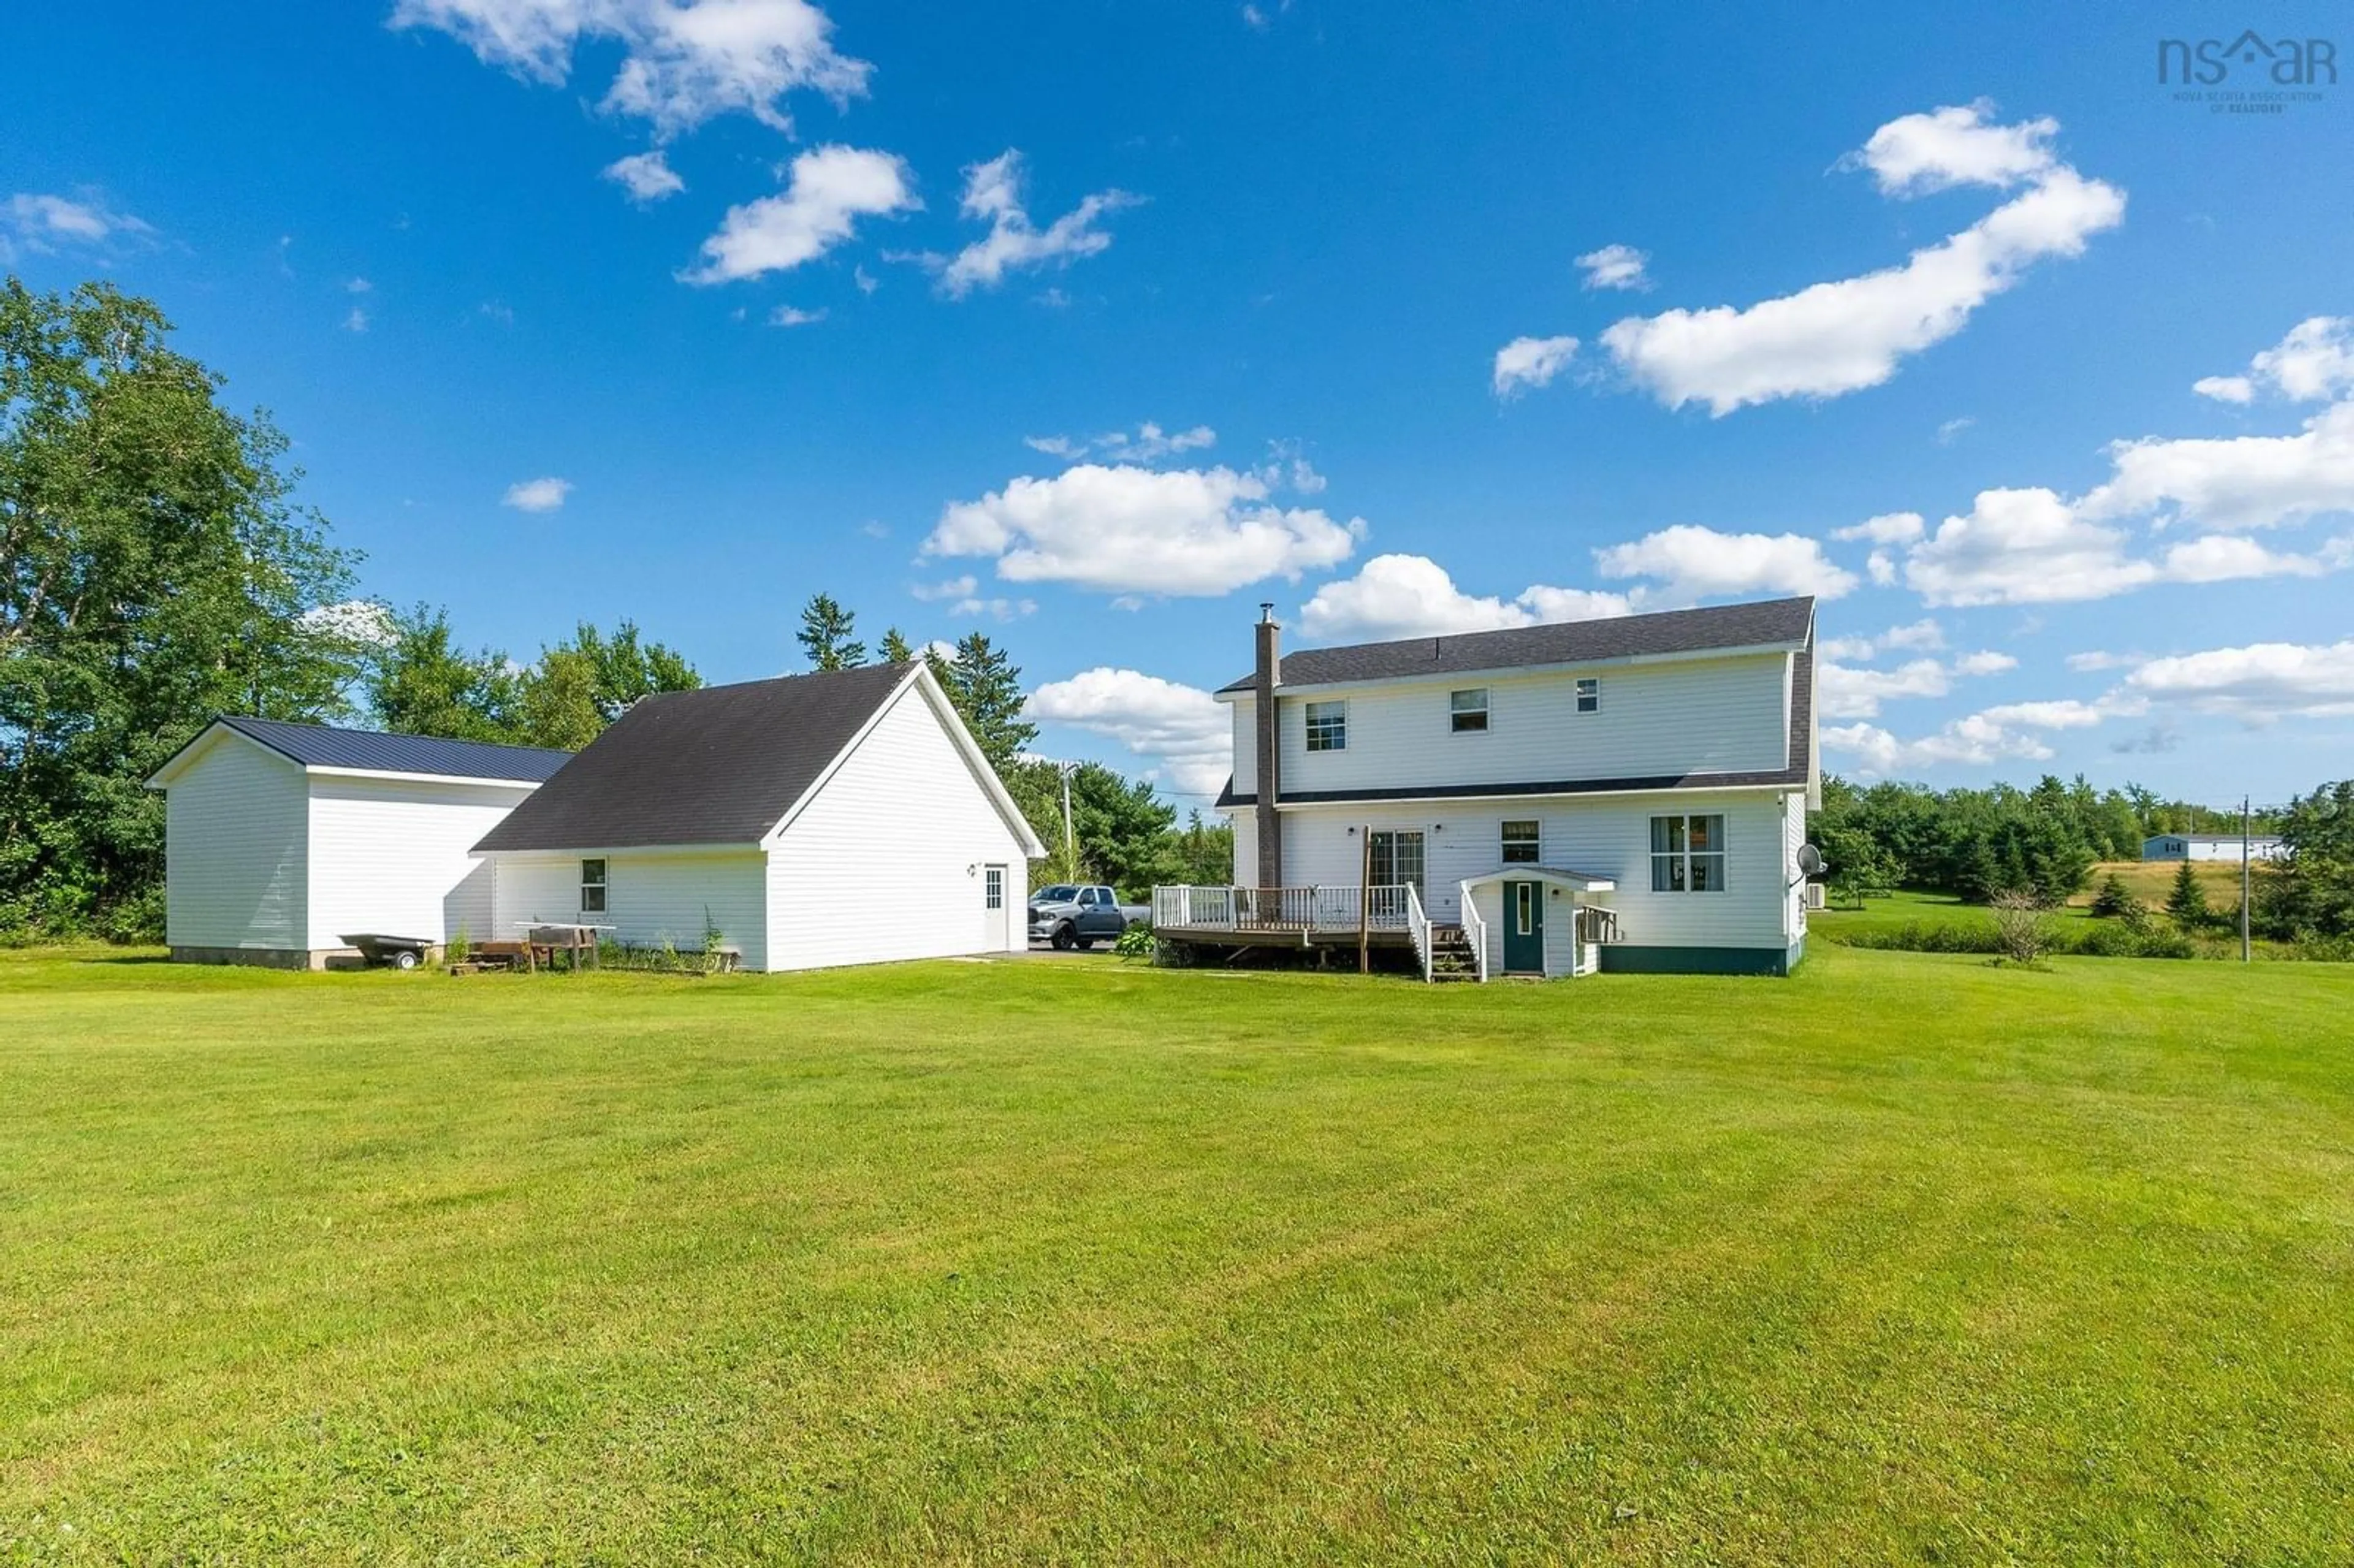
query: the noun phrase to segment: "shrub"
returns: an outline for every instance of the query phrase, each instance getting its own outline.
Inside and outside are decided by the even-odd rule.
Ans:
[[[449,962],[455,964],[466,962],[471,952],[471,927],[461,923],[453,933],[447,947],[446,956]]]
[[[1150,958],[1154,956],[1156,944],[1152,930],[1148,921],[1137,921],[1128,924],[1113,945],[1113,951],[1123,959]]]
[[[2035,966],[2050,954],[2054,945],[2053,919],[2049,906],[2041,897],[2020,890],[1997,894],[1989,903],[2001,957],[2021,966]]]
[[[115,903],[105,914],[101,926],[101,934],[110,941],[120,944],[144,944],[163,941],[165,925],[165,888],[161,883],[152,884]]]

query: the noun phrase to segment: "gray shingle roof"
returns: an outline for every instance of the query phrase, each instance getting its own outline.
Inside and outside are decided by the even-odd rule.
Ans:
[[[915,667],[899,662],[661,694],[639,702],[474,846],[481,851],[593,850],[665,845],[753,843],[772,829]]]
[[[303,766],[439,775],[460,778],[544,781],[570,761],[573,754],[560,750],[452,740],[224,715],[218,722]]]
[[[1734,648],[1802,644],[1813,620],[1814,599],[1800,598],[1438,637],[1308,650],[1284,655],[1279,672],[1284,685],[1300,685],[1549,665]],[[1247,674],[1220,689],[1224,693],[1248,691],[1254,677]]]

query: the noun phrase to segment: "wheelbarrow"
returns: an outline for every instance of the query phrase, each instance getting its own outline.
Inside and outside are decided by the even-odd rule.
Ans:
[[[413,970],[425,961],[439,943],[430,939],[368,933],[340,936],[339,940],[359,951],[365,963],[371,967],[389,966],[401,970]]]

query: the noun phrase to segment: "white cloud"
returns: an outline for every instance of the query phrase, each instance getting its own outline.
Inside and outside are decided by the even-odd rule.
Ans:
[[[1889,629],[1877,639],[1883,649],[1895,649],[1936,651],[1946,646],[1942,626],[1933,619],[1925,619],[1917,621]]]
[[[2193,383],[2194,392],[2222,401],[2242,404],[2252,402],[2261,387],[2291,401],[2317,401],[2339,397],[2354,389],[2354,317],[2314,316],[2296,324],[2278,344],[2254,355],[2246,376],[2206,376]]]
[[[970,598],[977,592],[978,581],[974,576],[967,573],[932,585],[915,584],[909,590],[912,596],[919,600],[961,599]]]
[[[573,485],[568,480],[554,477],[542,477],[512,484],[504,494],[502,504],[528,513],[544,513],[557,510],[564,504]]]
[[[16,193],[10,196],[5,209],[0,209],[0,260],[14,253],[12,243],[34,253],[47,253],[63,247],[100,248],[118,240],[152,241],[156,232],[149,224],[130,214],[114,209],[95,191],[83,191],[78,200],[51,194]]]
[[[1904,512],[1875,515],[1860,524],[1833,531],[1831,538],[1840,541],[1867,541],[1876,544],[1907,544],[1920,539],[1925,531],[1924,520],[1918,513]]]
[[[1582,285],[1587,290],[1648,291],[1652,285],[1647,274],[1649,253],[1624,244],[1614,243],[1577,257],[1575,263],[1586,273]]]
[[[2272,551],[2255,541],[2242,536],[2212,535],[2170,546],[2163,556],[2162,573],[2168,580],[2190,583],[2206,583],[2283,576],[2316,577],[2324,575],[2345,564],[2341,552],[2332,549],[2325,553],[2339,556],[2337,560]]]
[[[1906,624],[1889,628],[1877,635],[1845,635],[1823,639],[1818,642],[1818,653],[1827,660],[1858,662],[1868,661],[1887,651],[1939,652],[1946,645],[1942,625],[1932,618]]]
[[[1859,771],[1868,776],[1886,777],[1901,772],[1950,766],[1985,766],[2009,759],[2043,760],[2054,755],[2051,747],[2031,733],[2006,726],[1978,714],[1950,722],[1936,732],[1913,740],[1901,739],[1885,728],[1864,723],[1822,728],[1819,738],[1826,750],[1858,758]]]
[[[792,327],[820,323],[828,318],[828,310],[822,308],[813,311],[780,304],[770,311],[767,318],[769,324],[780,327]]]
[[[1965,655],[1954,662],[1955,673],[1965,676],[1982,676],[2003,673],[2017,668],[2020,661],[2014,656],[1994,651],[1980,651]]]
[[[871,296],[876,291],[880,285],[878,279],[862,265],[854,266],[853,275],[854,283],[862,294]]]
[[[2254,384],[2251,378],[2243,376],[2201,377],[2194,381],[2192,389],[2196,394],[2221,401],[2243,405],[2252,402],[2254,397]]]
[[[1382,641],[1513,628],[1541,623],[1597,619],[1630,612],[1626,596],[1533,585],[1513,600],[1463,593],[1441,566],[1425,556],[1394,553],[1369,559],[1354,577],[1322,584],[1299,612],[1303,635],[1317,641]]]
[[[370,318],[366,311],[358,305],[354,305],[349,310],[342,324],[346,331],[355,334],[365,334],[370,326]]]
[[[964,217],[989,221],[991,233],[949,258],[927,256],[920,259],[938,274],[939,290],[950,298],[963,298],[976,288],[994,287],[1011,271],[1052,265],[1063,266],[1108,249],[1112,237],[1096,226],[1108,214],[1137,204],[1142,199],[1116,188],[1096,193],[1043,230],[1034,227],[1023,202],[1023,154],[1011,148],[993,160],[966,167],[966,185],[960,207]]]
[[[2354,714],[2354,639],[2323,646],[2271,642],[2148,660],[2126,676],[2127,687],[2143,697],[2262,722],[2284,716],[2341,716]]]
[[[2047,143],[2059,129],[2056,120],[2045,118],[2003,126],[1986,122],[1992,105],[1982,102],[1903,116],[1878,128],[1864,147],[1841,161],[1844,166],[1868,168],[1882,194],[1907,198],[1970,184],[2008,188],[2025,181],[2043,178],[2059,166]]]
[[[1191,794],[1214,794],[1231,770],[1231,714],[1208,693],[1126,668],[1099,667],[1039,687],[1028,697],[1024,714],[1038,721],[1066,725],[1119,740],[1131,751],[1153,761],[1173,788]]]
[[[2156,438],[2112,443],[2113,478],[2083,498],[2082,511],[2091,518],[2166,512],[2165,521],[2186,521],[2227,530],[2269,527],[2327,513],[2354,510],[2354,399],[2334,405],[2308,419],[2298,435],[2171,440]]]
[[[1214,596],[1269,577],[1331,567],[1351,556],[1366,528],[1361,518],[1339,524],[1321,511],[1274,504],[1265,478],[1228,469],[1157,471],[1131,465],[1084,463],[1047,479],[1023,477],[977,500],[949,504],[922,548],[926,556],[994,556],[998,577],[1013,582],[1063,581],[1104,591]]]
[[[2126,667],[2140,662],[2134,656],[2100,651],[2087,651],[2067,655],[2064,662],[2072,672],[2087,673]]]
[[[347,292],[355,295],[363,295],[373,291],[374,284],[366,277],[355,276],[347,281],[345,286]]]
[[[1946,419],[1939,424],[1935,434],[1935,442],[1942,446],[1951,445],[1957,438],[1976,424],[1974,417],[1964,416]]]
[[[1876,716],[1882,702],[1894,699],[1946,696],[1951,690],[1951,676],[1941,662],[1925,657],[1887,671],[1854,667],[1827,661],[1817,667],[1817,688],[1819,711],[1826,718],[1858,718]]]
[[[1076,461],[1088,451],[1088,443],[1085,441],[1074,441],[1066,437],[1058,435],[1048,437],[1023,437],[1023,444],[1044,454]]]
[[[1580,343],[1575,336],[1536,337],[1525,336],[1515,339],[1497,351],[1493,361],[1491,383],[1495,396],[1507,399],[1528,388],[1546,387],[1571,361]]]
[[[1912,549],[1905,564],[1905,581],[1933,606],[2063,602],[2103,598],[2152,583],[2160,575],[2153,563],[2128,557],[2124,532],[2083,520],[2058,494],[2045,488],[1981,491],[1970,514],[1947,518],[1930,537]]]
[[[840,103],[863,92],[872,67],[834,50],[831,19],[806,0],[397,0],[390,26],[432,27],[457,37],[483,61],[551,86],[567,81],[577,46],[599,39],[620,43],[623,58],[600,105],[607,112],[648,119],[660,135],[668,136],[726,112],[743,112],[780,132],[792,129],[781,102],[791,91],[814,89]]]
[[[801,153],[791,162],[787,191],[729,208],[719,230],[703,242],[703,265],[683,275],[687,281],[706,284],[748,279],[803,265],[850,237],[858,217],[888,216],[919,207],[906,164],[895,154],[831,144]]]
[[[1791,397],[1829,397],[1880,385],[1894,375],[1901,361],[1954,335],[1984,302],[2011,287],[2033,261],[2080,254],[2091,237],[2122,221],[2125,194],[2052,159],[2041,144],[2055,127],[2049,120],[1990,127],[1982,105],[1906,117],[1882,127],[1853,161],[1872,169],[1884,193],[1903,196],[1966,183],[2006,186],[2026,180],[2030,187],[1967,229],[1914,252],[1902,266],[1821,284],[1743,309],[1723,306],[1623,319],[1603,332],[1601,342],[1629,377],[1671,408],[1703,401],[1718,418],[1744,406]]]
[[[1867,569],[1870,578],[1874,585],[1883,587],[1893,586],[1898,578],[1898,570],[1891,552],[1884,549],[1876,549],[1871,553],[1867,560]]]
[[[621,185],[632,199],[642,204],[653,203],[685,190],[685,181],[668,165],[663,151],[659,148],[620,158],[602,170],[602,176]]]
[[[1093,438],[1075,439],[1062,435],[1023,438],[1023,444],[1042,453],[1075,462],[1092,454],[1117,462],[1142,464],[1154,462],[1167,457],[1208,448],[1215,443],[1216,432],[1206,424],[1172,432],[1150,420],[1141,422],[1134,431],[1113,430]],[[1279,481],[1280,475],[1267,474],[1271,482]],[[1320,480],[1313,488],[1321,489]]]
[[[1658,579],[1658,586],[1637,590],[1637,602],[1670,606],[1689,604],[1704,598],[1770,595],[1809,595],[1827,599],[1840,599],[1858,586],[1857,577],[1829,561],[1818,540],[1797,535],[1727,534],[1694,524],[1677,524],[1630,542],[1596,550],[1594,558],[1602,576],[1614,578],[1644,577]]]

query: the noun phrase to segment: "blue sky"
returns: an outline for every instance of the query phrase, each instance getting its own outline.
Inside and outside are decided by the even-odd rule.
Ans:
[[[2354,737],[2354,340],[2351,80],[2261,113],[2157,81],[2158,40],[2223,30],[2193,8],[1720,7],[1232,4],[906,8],[796,0],[387,0],[345,5],[17,7],[0,19],[0,252],[37,287],[104,275],[160,301],[238,403],[270,408],[374,598],[446,604],[466,637],[527,654],[579,620],[634,619],[722,681],[794,669],[794,610],[820,588],[920,641],[984,627],[1025,667],[1050,750],[1150,771],[1190,803],[1215,787],[1225,740],[1203,693],[1245,669],[1257,602],[1274,600],[1294,641],[1348,641],[1800,591],[1822,594],[1831,768],[1954,784],[2057,771],[2221,798],[2277,799],[2348,772]],[[2268,38],[2331,37],[2340,13],[2274,5],[2237,18]],[[2212,91],[2274,90],[2247,63]]]

